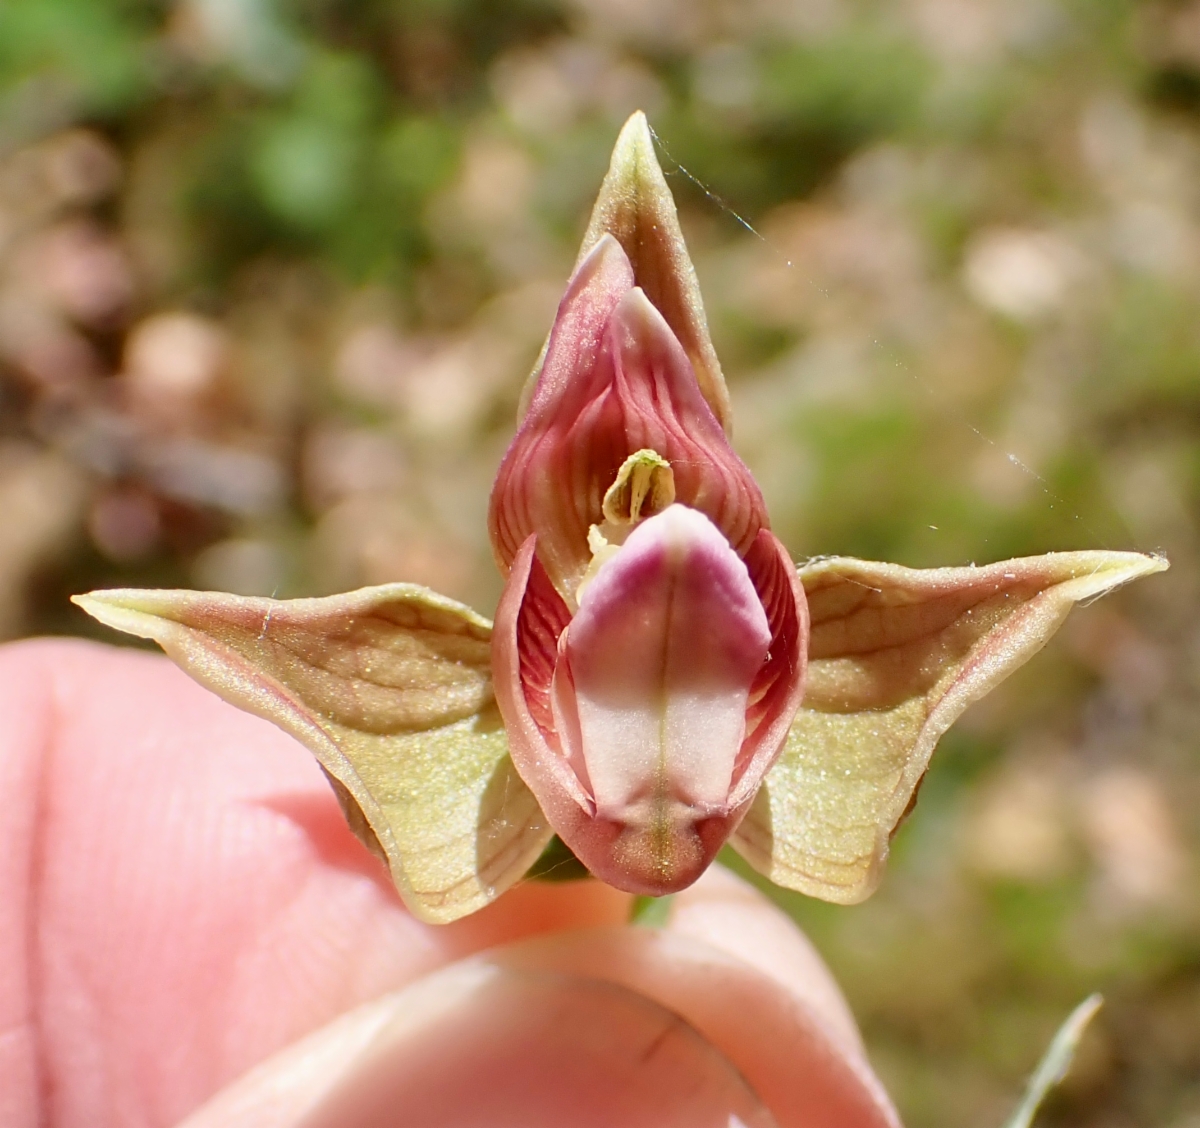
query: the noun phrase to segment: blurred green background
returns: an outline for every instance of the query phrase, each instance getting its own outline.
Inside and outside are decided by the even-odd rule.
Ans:
[[[287,597],[402,579],[426,583],[489,612],[500,589],[483,530],[489,481],[512,432],[517,395],[549,325],[619,125],[643,107],[660,137],[733,395],[737,446],[763,483],[777,531],[798,556],[837,552],[928,566],[1078,547],[1165,549],[1173,569],[1074,615],[1059,639],[946,737],[878,895],[850,909],[779,895],[832,963],[863,1025],[873,1058],[912,1128],[999,1126],[1059,1020],[1092,989],[1109,998],[1071,1077],[1043,1114],[1046,1126],[1200,1128],[1200,522],[1200,3],[1193,0],[220,0],[10,0],[0,5],[0,635],[98,632],[66,602],[69,593],[112,584],[195,586]]]

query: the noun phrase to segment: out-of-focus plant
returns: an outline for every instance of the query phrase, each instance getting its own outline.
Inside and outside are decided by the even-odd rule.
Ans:
[[[1030,1080],[1024,1098],[1004,1128],[1030,1128],[1041,1105],[1056,1084],[1061,1082],[1069,1070],[1080,1041],[1088,1025],[1102,1004],[1102,996],[1092,995],[1083,1001],[1068,1017],[1053,1038]]]

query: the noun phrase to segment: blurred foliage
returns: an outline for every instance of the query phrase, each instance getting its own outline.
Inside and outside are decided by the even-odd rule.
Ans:
[[[762,481],[778,532],[797,554],[842,552],[927,566],[1092,545],[1167,550],[1173,570],[1074,616],[1058,642],[967,717],[944,742],[879,893],[862,907],[840,908],[774,893],[813,936],[845,985],[878,1065],[912,1125],[1000,1125],[1063,1013],[1096,988],[1109,1000],[1039,1124],[1195,1128],[1200,1124],[1200,615],[1200,1],[1184,0],[335,0],[15,0],[0,8],[0,635],[93,632],[65,600],[68,593],[111,584],[182,585],[294,596],[405,578],[489,609],[499,589],[483,529],[488,486],[511,431],[518,392],[550,323],[617,128],[633,108],[648,110],[683,216],[734,397],[738,447]]]

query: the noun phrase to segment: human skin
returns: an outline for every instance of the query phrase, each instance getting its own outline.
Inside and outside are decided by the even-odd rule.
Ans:
[[[350,834],[331,791],[309,754],[272,725],[228,707],[160,657],[86,643],[44,640],[0,646],[0,1123],[9,1128],[167,1126],[194,1112],[197,1125],[269,1124],[392,1124],[396,1098],[407,1102],[397,1124],[497,1122],[498,1103],[539,1095],[527,1123],[602,1123],[612,1093],[648,1116],[659,1105],[680,1113],[671,1123],[716,1124],[726,1108],[746,1124],[895,1124],[894,1113],[870,1071],[842,997],[811,948],[783,916],[730,876],[716,873],[676,899],[670,926],[661,932],[627,928],[630,898],[598,882],[523,883],[483,911],[445,927],[421,924],[404,910],[384,869]],[[699,1121],[678,1110],[699,1100]],[[400,1026],[430,1014],[414,1035]],[[284,1084],[292,1102],[269,1096]]]

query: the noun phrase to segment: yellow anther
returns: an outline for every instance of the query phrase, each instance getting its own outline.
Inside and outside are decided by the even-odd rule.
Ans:
[[[622,465],[615,480],[604,496],[602,508],[605,519],[615,525],[632,525],[667,508],[676,499],[673,472],[668,461],[652,449],[642,449],[629,456]]]

